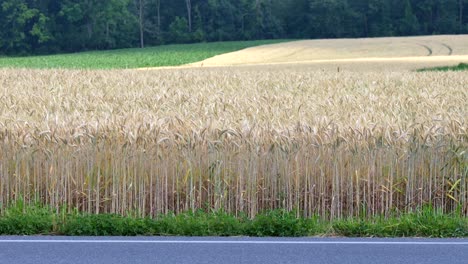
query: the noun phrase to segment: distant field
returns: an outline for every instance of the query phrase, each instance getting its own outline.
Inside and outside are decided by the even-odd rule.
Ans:
[[[351,39],[328,39],[295,41],[279,40],[232,42],[205,43],[181,45],[170,45],[138,49],[128,49],[105,51],[99,51],[43,56],[21,57],[0,57],[0,67],[27,68],[59,68],[82,69],[121,69],[142,68],[147,69],[176,66],[187,68],[196,67],[213,67],[267,65],[305,65],[316,70],[347,70],[351,71],[386,70],[409,70],[456,65],[462,62],[468,62],[468,35],[402,37]]]
[[[20,57],[0,57],[0,67],[27,68],[61,68],[84,69],[118,69],[169,66],[175,66],[199,61],[217,55],[259,45],[283,42],[286,40],[266,40],[262,41],[252,41],[220,42],[178,45],[169,45],[145,48],[140,50],[139,48],[104,51],[98,51],[42,56]]]
[[[189,65],[193,66],[234,66],[284,64],[303,64],[313,65],[318,69],[335,69],[339,66],[343,69],[355,71],[366,70],[381,70],[416,69],[424,67],[429,67],[449,65],[454,65],[464,62],[468,62],[468,35],[441,35],[437,36],[401,37],[350,39],[331,39],[305,40],[260,46],[220,55]]]

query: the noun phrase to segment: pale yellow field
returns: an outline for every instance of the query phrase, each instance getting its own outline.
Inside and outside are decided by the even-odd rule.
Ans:
[[[440,35],[438,36],[404,37],[356,39],[336,39],[306,40],[255,47],[213,57],[200,62],[187,65],[184,67],[205,67],[228,66],[279,64],[309,64],[316,69],[333,69],[340,68],[357,71],[366,70],[410,70],[424,67],[452,65],[462,62],[468,62],[468,35]]]
[[[464,72],[366,72],[360,73],[310,70],[312,65],[284,65],[142,71],[0,70],[0,205],[20,199],[29,202],[39,200],[53,206],[66,205],[93,213],[106,212],[118,213],[137,212],[144,215],[191,210],[208,207],[235,213],[244,212],[251,216],[262,210],[278,208],[297,209],[307,216],[316,214],[332,218],[354,215],[368,216],[410,210],[429,204],[448,212],[460,206],[468,216],[468,132],[468,74]]]

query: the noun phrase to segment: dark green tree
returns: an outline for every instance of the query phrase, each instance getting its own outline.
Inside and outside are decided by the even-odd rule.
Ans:
[[[409,0],[405,0],[404,3],[404,9],[403,13],[404,15],[401,19],[399,23],[399,35],[416,35],[420,32],[419,29],[419,23],[418,18],[414,15],[412,6],[410,1]]]
[[[355,12],[350,7],[347,0],[310,0],[309,4],[310,6],[310,37],[322,37],[331,38],[350,37],[355,36],[355,23],[357,16]]]
[[[106,49],[157,45],[169,43],[176,43],[277,38],[322,38],[367,37],[409,35],[468,33],[468,0],[0,0],[0,54],[20,54],[66,52],[96,49]]]
[[[19,0],[3,0],[0,7],[0,24],[2,25],[2,29],[0,32],[0,52],[7,54],[18,54],[34,52],[42,45],[53,39],[53,36],[51,35],[47,26],[49,22],[49,18],[38,9],[29,7],[27,1]]]

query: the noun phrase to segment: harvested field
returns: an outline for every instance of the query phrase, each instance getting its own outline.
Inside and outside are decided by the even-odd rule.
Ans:
[[[38,201],[57,207],[65,205],[90,213],[134,213],[153,216],[162,213],[208,208],[252,216],[265,209],[283,208],[289,210],[296,209],[305,216],[318,214],[325,218],[360,217],[409,211],[428,204],[447,212],[459,210],[468,216],[468,135],[467,130],[468,104],[468,75],[464,72],[383,72],[379,73],[323,72],[296,65],[285,67],[264,67],[161,70],[155,71],[0,70],[0,206],[20,200],[30,203]]]
[[[306,40],[260,46],[220,55],[195,63],[186,66],[205,67],[251,65],[290,64],[311,64],[318,68],[328,68],[331,64],[333,68],[341,67],[347,69],[352,69],[357,66],[358,70],[375,70],[374,64],[390,64],[390,69],[404,69],[404,70],[435,66],[452,65],[462,62],[468,62],[468,35],[441,35],[437,36],[405,37],[370,38],[360,39],[332,39]]]

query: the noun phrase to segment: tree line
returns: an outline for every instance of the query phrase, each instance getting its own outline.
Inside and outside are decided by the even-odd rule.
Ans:
[[[468,0],[0,0],[0,54],[35,54],[82,51],[87,50],[138,47],[177,43],[285,38],[340,38],[468,33]]]

